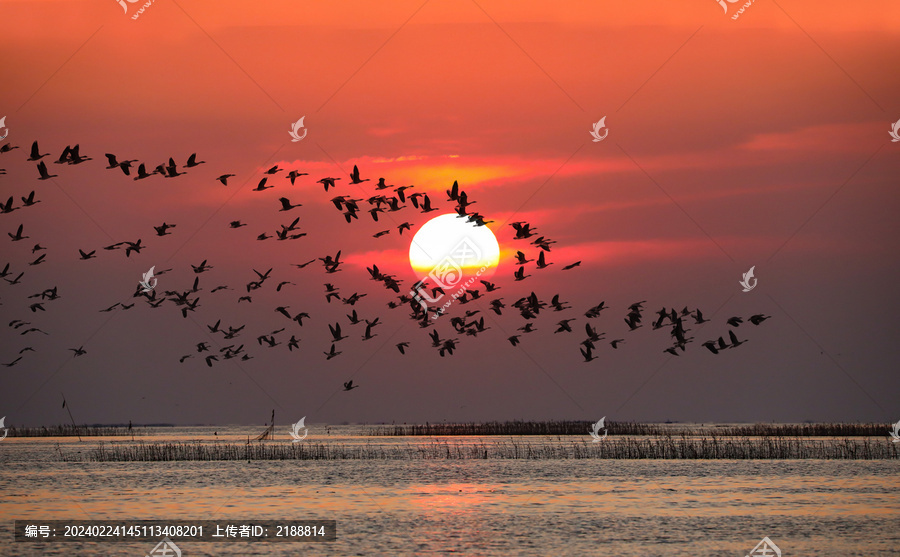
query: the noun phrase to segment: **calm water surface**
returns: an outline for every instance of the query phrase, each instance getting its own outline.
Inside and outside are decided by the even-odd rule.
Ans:
[[[274,520],[332,519],[338,522],[338,541],[327,543],[179,543],[184,555],[478,555],[745,556],[764,535],[779,545],[784,556],[807,555],[875,556],[900,554],[900,461],[769,461],[577,460],[247,461],[131,463],[60,462],[59,453],[72,454],[98,446],[98,439],[7,438],[0,445],[0,555],[144,556],[153,548],[154,543],[14,543],[11,524],[14,519],[124,520],[133,519],[229,520],[252,519]],[[242,441],[261,428],[161,428],[144,441],[195,440]],[[383,444],[428,442],[432,439],[368,437],[352,426],[332,426],[326,436],[323,427],[312,427],[309,440]],[[131,439],[107,438],[105,442],[130,443]],[[290,427],[280,427],[282,443]]]

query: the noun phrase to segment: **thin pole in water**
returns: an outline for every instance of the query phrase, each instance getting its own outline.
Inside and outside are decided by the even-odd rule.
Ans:
[[[70,409],[67,403],[63,393],[61,392],[63,399],[63,403],[62,407],[66,409],[70,417],[70,419],[80,442],[83,441],[78,433],[78,429],[73,417]]]

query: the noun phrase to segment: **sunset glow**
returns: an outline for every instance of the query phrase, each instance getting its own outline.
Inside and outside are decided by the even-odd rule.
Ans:
[[[427,222],[417,231],[410,244],[409,252],[410,264],[420,277],[425,276],[434,271],[438,275],[448,276],[448,282],[457,283],[459,279],[454,276],[456,269],[462,270],[465,276],[482,269],[492,271],[499,264],[500,246],[493,232],[486,226],[477,226],[454,214],[446,214],[434,218]]]

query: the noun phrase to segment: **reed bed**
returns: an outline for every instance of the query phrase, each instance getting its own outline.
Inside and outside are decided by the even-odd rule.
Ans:
[[[141,435],[144,433],[135,428],[129,430],[127,427],[113,426],[88,426],[59,425],[48,427],[44,426],[40,427],[9,427],[8,437],[73,437],[77,436],[86,437],[109,436],[124,436]]]
[[[737,459],[900,459],[900,445],[881,439],[839,439],[821,440],[763,437],[756,438],[680,437],[666,436],[654,439],[625,438],[609,439],[596,443],[584,440],[522,442],[513,439],[471,443],[450,442],[437,440],[412,444],[374,445],[370,444],[358,445],[313,442],[295,443],[260,442],[234,444],[213,442],[148,443],[101,445],[87,453],[86,457],[61,455],[64,460],[86,460],[100,462],[220,461],[255,460],[434,460],[517,459],[536,460],[559,459]]]
[[[708,426],[665,424],[650,424],[631,422],[606,422],[609,435],[660,437],[686,435],[700,436],[805,437],[875,437],[886,436],[892,425],[884,423],[831,423],[785,424],[722,425]],[[372,426],[365,431],[368,436],[460,436],[585,435],[593,425],[591,421],[548,421],[542,422],[520,421],[507,422],[415,424]]]

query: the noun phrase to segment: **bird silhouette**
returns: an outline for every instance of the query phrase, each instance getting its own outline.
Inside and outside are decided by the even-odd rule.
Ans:
[[[255,191],[259,192],[264,191],[264,190],[273,188],[275,186],[270,186],[266,187],[267,177],[263,177],[259,183],[258,183],[257,187],[250,191]]]
[[[547,263],[545,260],[544,252],[542,250],[539,254],[538,259],[536,263],[538,269],[543,269],[554,263]]]
[[[14,207],[13,204],[14,203],[13,196],[10,196],[6,204],[0,203],[0,213],[7,214],[12,212],[18,209],[18,207]]]
[[[317,183],[322,183],[326,192],[327,192],[329,187],[335,187],[335,181],[340,180],[340,178],[327,177],[317,181]]]
[[[299,176],[308,175],[308,173],[302,173],[295,170],[293,170],[289,172],[289,174],[285,177],[291,180],[291,185],[295,185],[295,181]]]
[[[21,197],[24,207],[29,207],[41,202],[40,200],[34,200],[35,195],[35,191],[33,189],[27,197]]]
[[[23,226],[24,225],[20,224],[15,234],[9,233],[8,232],[8,236],[14,241],[20,241],[29,238],[29,236],[23,236]]]
[[[45,156],[49,155],[49,153],[41,154],[38,145],[38,141],[34,141],[31,146],[30,155],[27,161],[35,161],[39,160]]]
[[[330,351],[324,353],[326,356],[328,361],[329,360],[333,358],[342,353],[341,351],[336,351],[336,349],[335,344],[332,343]]]
[[[57,175],[51,175],[48,171],[46,165],[43,161],[41,161],[36,165],[40,175],[39,180],[45,180],[59,176]]]
[[[337,323],[333,326],[329,324],[329,328],[334,342],[337,342],[343,339],[348,338],[347,336],[342,336],[341,332],[341,328],[339,323]]]
[[[733,330],[729,330],[729,337],[731,341],[731,343],[730,347],[733,348],[737,347],[746,342],[747,342],[747,340],[739,341],[735,334]]]
[[[185,165],[185,167],[189,168],[197,166],[206,162],[207,161],[197,161],[196,159],[197,155],[196,153],[192,153],[189,157]]]
[[[288,198],[282,196],[279,200],[282,206],[278,211],[288,211],[295,208],[303,206],[300,204],[291,204]]]
[[[360,179],[360,174],[357,165],[354,164],[353,171],[350,175],[351,183],[354,184],[358,184],[369,180],[368,178],[364,179]]]
[[[757,326],[767,319],[771,318],[771,316],[767,316],[762,314],[757,314],[750,317],[749,320],[753,325]]]
[[[158,236],[162,236],[169,235],[168,229],[174,228],[177,226],[173,224],[171,225],[164,222],[162,225],[153,227],[155,230]]]
[[[138,172],[137,174],[133,179],[134,181],[148,178],[158,172],[148,173],[146,170],[146,165],[142,163],[138,167]]]

